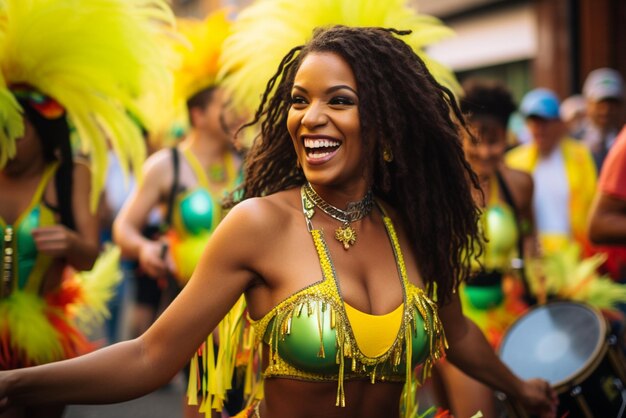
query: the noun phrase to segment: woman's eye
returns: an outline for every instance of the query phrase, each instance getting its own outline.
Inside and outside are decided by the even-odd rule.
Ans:
[[[355,104],[354,100],[348,97],[342,96],[339,96],[332,98],[329,103],[332,105],[353,105]]]
[[[291,99],[291,104],[294,105],[302,104],[306,104],[306,100],[301,96],[292,96]]]

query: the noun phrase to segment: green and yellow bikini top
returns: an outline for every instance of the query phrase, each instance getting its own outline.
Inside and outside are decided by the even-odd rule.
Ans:
[[[58,163],[52,163],[46,167],[39,183],[28,207],[13,224],[9,224],[0,217],[0,230],[3,238],[1,246],[3,258],[2,265],[2,286],[0,286],[1,297],[6,297],[11,293],[17,290],[38,294],[45,274],[52,262],[52,257],[38,253],[32,233],[33,229],[56,224],[54,211],[44,203],[42,198],[47,185],[58,167]]]
[[[345,303],[341,295],[339,283],[322,231],[314,229],[308,224],[321,265],[322,279],[288,297],[258,321],[251,320],[257,348],[263,341],[269,349],[268,364],[264,372],[264,378],[283,377],[311,381],[338,381],[337,405],[345,406],[344,379],[367,379],[372,381],[412,382],[416,365],[423,363],[422,379],[428,374],[433,363],[443,356],[445,343],[443,328],[438,316],[436,304],[428,298],[422,290],[408,280],[403,257],[393,224],[381,205],[377,203],[391,243],[403,292],[403,303],[394,311],[385,315],[371,315],[360,311]],[[407,393],[404,397],[406,411],[412,410],[414,397]]]
[[[494,174],[490,182],[490,194],[488,203],[482,214],[480,224],[487,239],[483,255],[483,269],[490,271],[507,271],[511,269],[511,261],[517,254],[517,248],[519,237],[519,232],[515,214],[511,206],[504,202],[499,197],[499,193],[498,180]],[[479,269],[478,264],[474,268]]]
[[[229,181],[220,195],[210,192],[210,184],[208,176],[199,161],[189,149],[183,149],[182,153],[189,164],[197,180],[197,186],[177,195],[173,209],[172,227],[181,235],[198,235],[213,231],[222,219],[221,198],[241,181],[241,173],[237,170],[235,162],[230,152],[225,154],[224,168],[226,177]]]
[[[225,154],[225,176],[229,181],[221,193],[210,192],[208,175],[200,163],[190,150],[186,149],[181,151],[189,164],[197,180],[197,186],[176,195],[173,202],[172,211],[171,227],[167,234],[171,252],[176,268],[176,277],[182,285],[189,280],[205,246],[207,241],[223,217],[221,201],[225,194],[233,189],[242,179],[242,174],[237,170],[235,162],[230,152]]]

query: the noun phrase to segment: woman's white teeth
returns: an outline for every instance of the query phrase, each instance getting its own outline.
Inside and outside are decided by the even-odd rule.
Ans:
[[[337,147],[342,144],[338,141],[331,140],[327,139],[305,139],[304,144],[306,148],[320,148],[333,147]]]
[[[315,151],[310,154],[313,155],[318,158],[322,158],[326,156],[331,154],[331,152],[325,151]]]

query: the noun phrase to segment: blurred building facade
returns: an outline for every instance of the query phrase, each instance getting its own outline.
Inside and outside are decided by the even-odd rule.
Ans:
[[[413,0],[421,12],[437,16],[456,31],[456,36],[433,47],[430,52],[455,70],[461,80],[469,76],[479,76],[502,79],[511,87],[518,99],[528,90],[534,87],[545,87],[553,89],[563,98],[580,91],[585,78],[592,69],[606,66],[614,68],[626,76],[626,1],[622,0]]]
[[[534,87],[545,87],[553,89],[563,98],[580,91],[585,77],[593,69],[605,66],[613,67],[626,76],[626,0],[408,0],[414,4],[420,12],[437,16],[456,31],[456,36],[431,47],[428,52],[448,65],[455,71],[461,80],[471,76],[475,76],[500,79],[510,86],[518,100],[525,92]],[[171,0],[176,15],[201,17],[220,7],[227,6],[235,10],[249,4],[252,0]]]

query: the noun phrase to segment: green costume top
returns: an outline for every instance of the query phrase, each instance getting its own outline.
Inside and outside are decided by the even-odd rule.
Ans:
[[[483,262],[483,268],[488,271],[505,271],[510,269],[511,265],[511,259],[517,254],[517,245],[519,238],[519,233],[516,218],[511,206],[499,199],[499,190],[497,181],[494,175],[490,185],[491,190],[489,202],[482,215],[481,224],[484,233],[488,240],[485,246]]]
[[[28,207],[19,217],[13,225],[9,224],[0,217],[0,231],[3,237],[2,248],[3,259],[2,296],[6,297],[14,291],[19,290],[38,294],[45,274],[52,261],[52,257],[38,253],[32,233],[34,229],[55,224],[54,214],[52,210],[43,203],[42,198],[45,189],[59,164],[49,164],[45,169],[39,184]]]
[[[482,266],[476,261],[473,268],[477,273],[475,277],[469,280],[463,291],[464,295],[463,301],[469,303],[473,308],[482,309],[488,309],[499,305],[504,299],[501,280],[503,272],[511,270],[511,261],[517,254],[517,246],[519,239],[519,233],[515,214],[511,206],[499,199],[499,190],[497,177],[493,175],[490,184],[490,196],[489,201],[481,216],[480,225],[487,240],[481,262]]]
[[[343,300],[339,283],[322,231],[309,228],[320,261],[322,279],[292,295],[280,303],[261,319],[252,323],[258,347],[262,340],[269,349],[269,363],[264,372],[265,378],[284,377],[312,381],[338,381],[337,405],[346,405],[343,384],[345,379],[368,379],[372,381],[407,381],[402,410],[411,412],[414,398],[411,392],[414,366],[424,362],[423,377],[427,374],[432,364],[442,356],[445,339],[435,303],[428,298],[423,291],[408,280],[403,257],[392,222],[379,205],[396,260],[398,278],[403,288],[403,303],[393,313],[377,316],[369,315],[347,305]],[[368,329],[368,321],[375,319],[391,331],[391,339],[382,347],[373,347],[372,329]],[[302,196],[304,208],[306,197],[303,191]]]
[[[202,166],[195,156],[188,149],[182,152],[195,175],[198,183],[196,187],[176,195],[172,211],[172,222],[171,229],[167,235],[177,271],[177,279],[183,284],[187,282],[196,266],[206,243],[224,215],[220,201],[223,196],[213,193],[209,189],[209,180]],[[229,182],[224,188],[223,193],[228,192],[242,181],[242,173],[237,171],[236,165],[231,153],[226,153],[225,160],[226,175]]]

